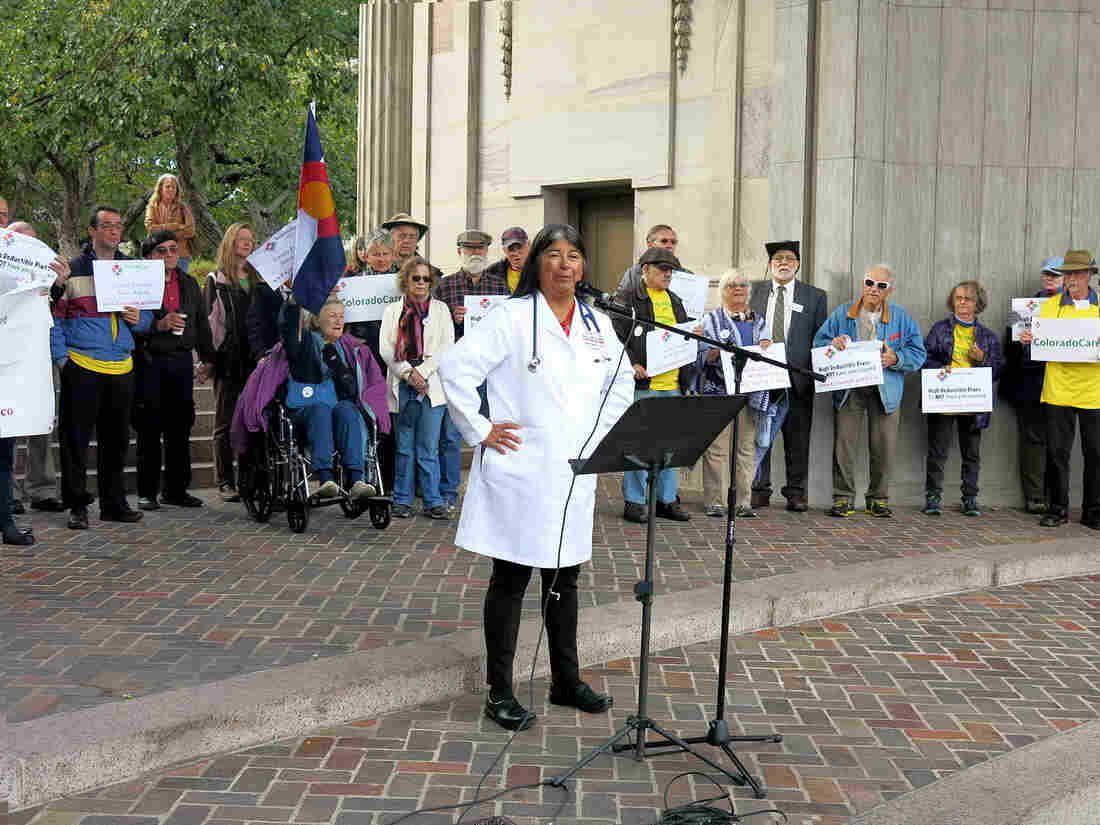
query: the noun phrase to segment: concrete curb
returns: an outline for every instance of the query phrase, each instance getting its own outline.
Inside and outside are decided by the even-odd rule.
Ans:
[[[851,819],[849,825],[1041,825],[1085,824],[1100,822],[1100,721],[1093,721],[990,760],[909,793]]]
[[[481,687],[482,632],[464,631],[440,640],[361,652],[252,674],[4,727],[0,734],[0,789],[8,788],[9,810],[17,810],[204,756],[233,751],[351,721],[446,699]],[[1023,545],[1006,545],[815,570],[733,584],[730,632],[735,635],[871,607],[1024,582],[1100,573],[1100,543],[1090,539],[1070,539]],[[718,639],[721,628],[721,585],[716,585],[655,600],[652,651]],[[640,607],[632,600],[583,610],[578,642],[582,663],[597,663],[637,655],[640,643]],[[521,630],[517,663],[530,661],[540,628],[529,622]],[[544,650],[535,673],[548,674]]]

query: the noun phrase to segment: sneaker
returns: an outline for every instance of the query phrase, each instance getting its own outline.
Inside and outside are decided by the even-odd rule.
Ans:
[[[942,497],[940,493],[930,491],[926,493],[926,504],[922,511],[923,514],[931,516],[942,516]]]
[[[72,508],[67,524],[69,529],[78,530],[85,530],[89,528],[87,508]]]
[[[623,518],[628,521],[640,524],[645,524],[648,520],[648,515],[644,505],[630,502],[625,502],[624,507]]]
[[[855,512],[850,499],[844,498],[836,498],[833,505],[827,512],[828,515],[833,517],[846,518],[852,516]]]
[[[962,496],[962,510],[965,515],[973,517],[981,516],[982,512],[978,503],[976,496]]]
[[[670,503],[666,503],[657,501],[655,515],[660,518],[682,522],[690,521],[690,516],[682,507],[679,501],[674,501]]]
[[[30,546],[35,544],[35,540],[31,528],[21,528],[13,523],[6,526],[2,529],[2,543],[7,545],[22,546]]]
[[[138,506],[142,511],[154,511],[159,509],[160,505],[155,497],[151,497],[139,496],[137,500]]]
[[[888,518],[892,517],[892,512],[885,499],[879,499],[869,499],[866,504],[866,508],[865,512],[873,517],[880,518]]]
[[[201,499],[186,492],[174,494],[162,494],[160,498],[161,503],[167,505],[188,508],[200,508],[204,506],[204,502]]]
[[[704,515],[709,517],[722,518],[726,517],[727,511],[725,507],[715,504],[711,504],[704,507]]]
[[[140,511],[129,507],[124,501],[122,505],[117,509],[103,510],[101,506],[100,515],[100,520],[104,521],[124,523],[135,523],[142,520],[144,514]]]
[[[394,504],[391,510],[391,514],[393,518],[407,519],[413,517],[413,511],[410,505]]]
[[[357,480],[352,486],[349,492],[350,498],[357,501],[373,497],[377,494],[376,488],[372,485],[361,480]]]
[[[240,496],[235,486],[231,484],[223,484],[219,486],[219,496],[223,502],[231,503],[240,502]]]
[[[457,510],[457,499],[452,499],[446,501],[444,506],[448,513],[453,516]]]
[[[1025,506],[1025,511],[1029,514],[1034,514],[1041,515],[1047,513],[1047,503],[1043,500],[1029,500]]]
[[[439,520],[451,519],[451,516],[444,505],[438,505],[438,506],[423,510],[423,514],[432,519]]]
[[[736,518],[758,518],[758,514],[751,506],[745,505],[738,505],[735,511]]]
[[[1048,511],[1039,522],[1039,525],[1046,528],[1062,526],[1068,523],[1068,516],[1065,511],[1054,509],[1048,509]]]
[[[340,493],[340,489],[334,480],[329,479],[319,486],[315,494],[318,499],[336,498]]]

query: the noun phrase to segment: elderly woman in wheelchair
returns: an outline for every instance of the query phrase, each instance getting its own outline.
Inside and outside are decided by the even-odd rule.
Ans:
[[[280,342],[251,375],[236,411],[233,434],[238,453],[248,454],[249,482],[241,492],[250,513],[264,521],[274,506],[285,503],[292,528],[303,529],[308,519],[308,507],[339,502],[347,515],[356,516],[370,506],[373,523],[389,522],[389,499],[382,494],[375,450],[376,432],[388,432],[391,426],[386,403],[386,382],[368,346],[344,332],[344,304],[331,295],[315,316],[301,310],[291,299],[280,310],[278,320]],[[309,467],[318,485],[311,495],[308,490]],[[254,435],[262,432],[267,433],[260,448]],[[301,443],[308,459],[296,449]]]

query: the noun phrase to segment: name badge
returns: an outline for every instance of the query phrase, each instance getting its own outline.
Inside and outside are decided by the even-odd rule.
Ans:
[[[583,342],[598,356],[596,360],[604,360],[607,356],[606,343],[602,333],[586,331],[582,336]]]
[[[1083,300],[1075,300],[1074,302],[1076,310],[1087,310],[1090,305],[1089,299]]]
[[[794,312],[802,313],[804,308],[802,304],[792,301],[791,307]]]

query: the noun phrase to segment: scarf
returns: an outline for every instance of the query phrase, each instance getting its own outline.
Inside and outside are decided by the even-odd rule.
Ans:
[[[964,327],[969,328],[974,326],[976,322],[976,317],[974,321],[968,322],[964,321],[956,315],[954,315],[954,319],[955,323]]]
[[[424,362],[423,337],[423,324],[428,315],[430,298],[419,305],[405,295],[402,312],[398,325],[397,337],[395,349],[395,357],[397,361],[408,361],[414,368]]]

